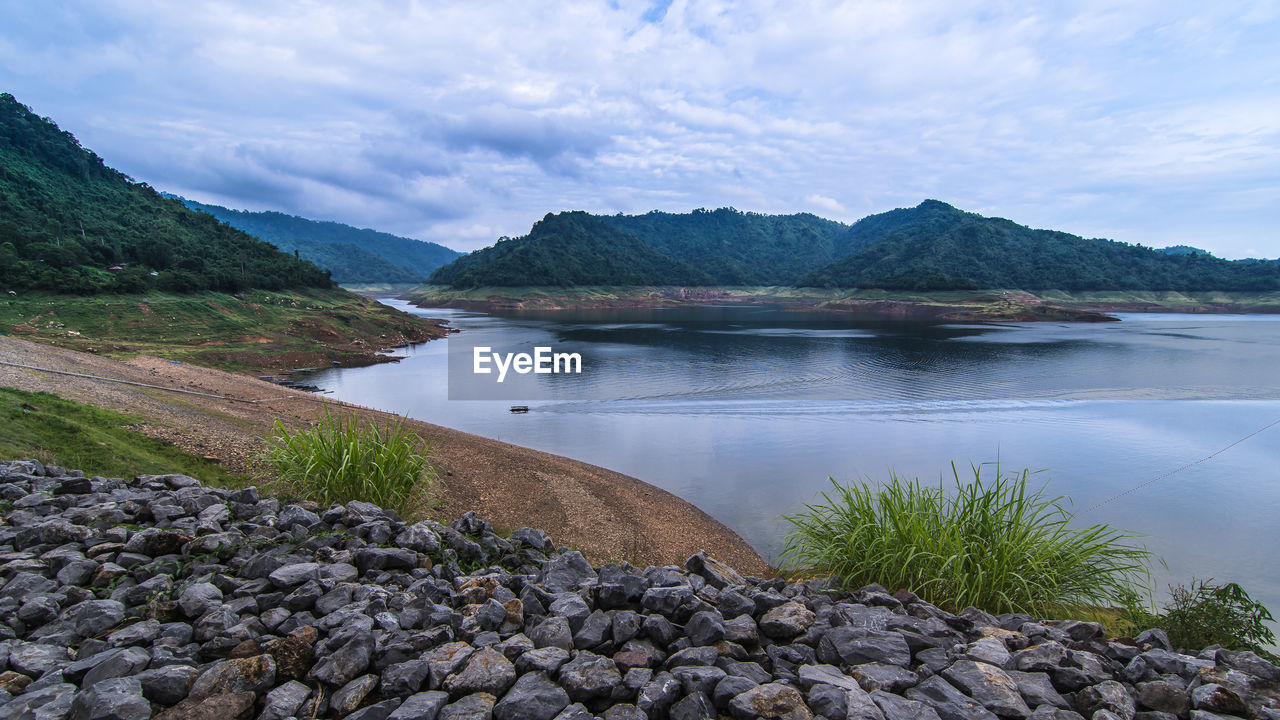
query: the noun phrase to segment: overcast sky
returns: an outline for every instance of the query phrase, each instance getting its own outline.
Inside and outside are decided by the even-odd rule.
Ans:
[[[71,132],[113,166],[162,190],[239,209],[272,210],[369,227],[469,250],[523,233],[546,212],[568,209],[631,213],[727,206],[768,213],[808,212],[844,221],[933,198],[1028,225],[1157,246],[1186,243],[1229,257],[1280,256],[1280,2],[968,2],[961,0],[866,2],[387,2],[24,2],[0,2],[0,87]]]

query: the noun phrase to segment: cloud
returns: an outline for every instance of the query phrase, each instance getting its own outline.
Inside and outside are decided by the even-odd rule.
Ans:
[[[1268,189],[1280,186],[1280,130],[1274,96],[1280,14],[1273,3],[1083,2],[1065,6],[933,0],[911,2],[568,0],[551,11],[534,3],[402,2],[255,4],[231,0],[176,5],[132,0],[0,5],[0,60],[8,90],[73,133],[113,165],[156,186],[239,207],[266,208],[366,225],[471,249],[502,235],[521,235],[545,212],[573,207],[602,212],[732,206],[765,212],[811,211],[845,220],[935,197],[1030,224],[1154,245],[1187,242],[1226,256],[1280,254],[1280,207]]]

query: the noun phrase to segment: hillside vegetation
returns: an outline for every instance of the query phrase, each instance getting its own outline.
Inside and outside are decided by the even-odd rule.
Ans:
[[[547,216],[526,235],[463,257],[433,273],[428,283],[457,291],[491,287],[677,286],[710,287],[773,286],[914,291],[992,289],[1088,291],[1269,292],[1280,290],[1280,263],[1227,261],[1190,247],[1176,246],[1160,251],[1105,239],[1089,239],[1059,231],[1031,229],[1008,220],[966,212],[934,199],[916,206],[872,215],[848,226],[807,214],[772,216],[726,209],[678,214],[654,212],[643,215],[594,216],[580,211]]]
[[[425,280],[433,271],[459,257],[461,253],[437,244],[329,221],[318,221],[277,212],[257,212],[243,211],[181,198],[177,198],[189,208],[211,215],[219,220],[268,242],[287,252],[297,252],[300,257],[330,271],[334,281],[344,284],[375,283],[416,283]]]
[[[48,118],[41,118],[6,92],[0,95],[0,287],[11,290],[36,289],[59,293],[140,292],[156,289],[175,291],[317,288],[333,285],[326,271],[202,213],[198,213],[111,168]]]

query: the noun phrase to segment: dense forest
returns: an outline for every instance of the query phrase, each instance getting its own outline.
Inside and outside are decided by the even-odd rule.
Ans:
[[[549,214],[535,224],[528,235],[513,239],[502,239],[496,245],[463,257],[437,270],[429,282],[459,288],[487,286],[543,286],[566,287],[592,285],[709,285],[714,283],[709,275],[687,264],[662,254],[635,237],[616,229],[599,217],[578,211]]]
[[[809,214],[773,215],[740,212],[730,207],[711,211],[700,209],[686,215],[655,211],[642,215],[600,216],[601,220],[639,239],[662,254],[695,267],[707,274],[714,285],[789,285],[809,271],[849,253],[848,226]]]
[[[1169,254],[1141,246],[1100,239],[1088,239],[1063,232],[1031,229],[1002,218],[991,218],[963,211],[933,199],[917,207],[870,216],[850,228],[867,240],[864,248],[799,280],[798,286],[852,287],[921,290],[997,288],[1083,290],[1198,290],[1259,291],[1280,289],[1280,268],[1272,264],[1247,264],[1219,259],[1201,251]]]
[[[1102,239],[1088,239],[1058,231],[1034,230],[1007,220],[965,212],[934,199],[919,205],[869,216],[849,226],[808,215],[771,216],[726,209],[678,214],[656,212],[635,216],[597,216],[579,212],[549,215],[527,236],[475,252],[437,271],[429,282],[464,289],[486,286],[648,285],[790,285],[816,287],[922,290],[984,289],[1067,290],[1209,290],[1254,291],[1280,290],[1280,263],[1224,261],[1196,248],[1181,245],[1159,250]]]
[[[207,213],[232,226],[273,244],[287,252],[297,251],[300,257],[331,271],[333,279],[340,283],[414,283],[424,281],[433,271],[459,257],[461,253],[437,244],[328,221],[317,221],[272,211],[262,212],[239,211],[177,197],[190,209]]]
[[[180,292],[204,290],[238,291],[251,288],[326,287],[333,285],[327,271],[202,213],[198,213],[105,165],[104,161],[47,118],[38,117],[7,92],[0,95],[0,287],[7,290],[34,289],[64,293],[141,292],[154,288]]]

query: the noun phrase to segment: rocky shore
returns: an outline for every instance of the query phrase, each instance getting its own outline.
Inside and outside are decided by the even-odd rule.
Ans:
[[[823,582],[745,577],[701,552],[679,567],[591,566],[578,552],[556,546],[544,532],[524,527],[504,539],[472,512],[445,526],[429,521],[407,524],[391,512],[360,501],[330,508],[214,488],[182,475],[101,478],[32,461],[0,463],[0,719],[72,720],[350,718],[356,720],[527,720],[764,718],[894,720],[1214,720],[1220,717],[1280,720],[1280,669],[1251,653],[1223,650],[1177,651],[1158,630],[1130,639],[1107,639],[1097,623],[989,615],[972,607],[954,615],[911,595],[871,586],[851,594],[832,591]]]

